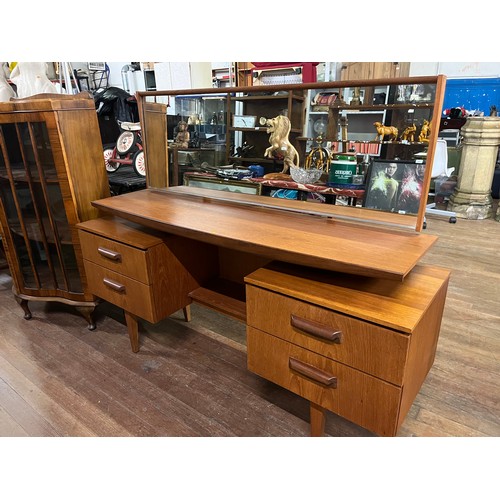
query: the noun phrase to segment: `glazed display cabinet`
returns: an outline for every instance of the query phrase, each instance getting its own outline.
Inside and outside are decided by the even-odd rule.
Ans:
[[[31,319],[28,301],[58,301],[75,306],[88,322],[89,329],[95,329],[92,313],[96,305],[96,298],[86,291],[86,281],[76,223],[97,217],[97,210],[91,206],[91,201],[110,196],[108,180],[104,166],[97,118],[93,99],[86,94],[71,96],[46,94],[0,103],[0,224],[2,240],[13,281],[13,291],[24,312],[25,319]]]

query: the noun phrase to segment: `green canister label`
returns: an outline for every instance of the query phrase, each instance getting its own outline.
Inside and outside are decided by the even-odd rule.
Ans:
[[[347,185],[353,183],[353,175],[356,175],[357,163],[356,161],[338,160],[333,160],[330,165],[329,176],[329,184]]]

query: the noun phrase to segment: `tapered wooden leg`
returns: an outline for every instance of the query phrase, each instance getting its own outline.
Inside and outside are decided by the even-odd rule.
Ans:
[[[187,306],[183,308],[183,312],[184,316],[186,322],[190,322],[191,320],[191,312],[190,305],[187,305]]]
[[[138,324],[137,317],[126,311],[124,311],[125,317],[126,322],[129,336],[132,350],[135,353],[139,351],[139,339]]]
[[[324,436],[325,425],[326,417],[326,410],[318,405],[310,401],[310,432],[311,436],[315,437],[319,437]]]

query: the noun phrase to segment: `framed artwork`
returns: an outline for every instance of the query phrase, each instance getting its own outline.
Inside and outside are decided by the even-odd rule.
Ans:
[[[394,212],[405,214],[417,214],[420,206],[423,185],[423,181],[426,165],[422,162],[406,162],[398,160],[382,160],[374,162],[371,172],[366,181],[366,189],[363,207],[385,211]]]

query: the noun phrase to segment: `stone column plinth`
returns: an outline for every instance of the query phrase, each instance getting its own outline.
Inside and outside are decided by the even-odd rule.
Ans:
[[[470,117],[461,129],[462,141],[462,153],[457,183],[454,193],[450,197],[448,209],[455,212],[457,217],[469,219],[485,219],[491,217],[493,213],[492,206],[491,188],[500,139],[500,117]]]

